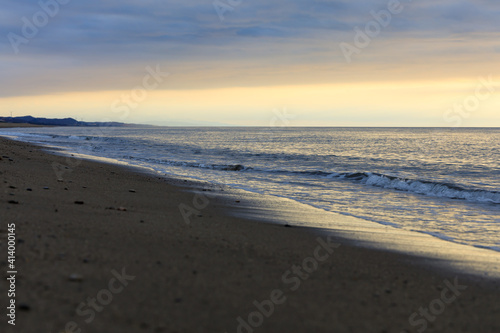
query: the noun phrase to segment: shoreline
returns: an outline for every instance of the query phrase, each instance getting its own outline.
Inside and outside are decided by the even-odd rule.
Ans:
[[[150,169],[155,177],[157,173],[167,178],[182,179],[186,178],[197,182],[208,182],[226,184],[231,184],[231,188],[244,190],[250,193],[259,193],[268,192],[275,197],[288,197],[296,202],[345,216],[350,216],[381,225],[387,225],[397,229],[427,234],[448,242],[472,246],[476,249],[488,249],[500,253],[496,232],[498,228],[492,218],[498,212],[490,202],[481,202],[481,196],[484,191],[494,195],[495,191],[467,189],[459,182],[442,182],[438,180],[434,182],[423,176],[395,178],[396,184],[384,185],[385,180],[394,178],[391,172],[376,174],[374,180],[368,171],[355,174],[355,182],[343,182],[342,177],[350,178],[351,173],[342,171],[328,175],[329,171],[321,172],[321,178],[314,177],[300,180],[305,182],[322,180],[317,192],[311,193],[295,193],[293,182],[284,181],[283,190],[278,183],[273,187],[274,170],[264,176],[258,182],[248,186],[246,180],[253,182],[256,175],[252,172],[234,173],[217,171],[225,166],[230,168],[241,162],[238,158],[227,165],[223,162],[212,161],[190,157],[186,162],[182,156],[173,156],[173,161],[165,160],[153,150],[147,154],[131,152],[122,156],[120,150],[127,151],[125,145],[115,152],[112,145],[109,153],[87,152],[100,140],[89,135],[88,131],[67,132],[51,131],[47,134],[45,130],[33,131],[34,137],[22,135],[22,130],[19,137],[16,132],[6,133],[6,137],[41,145],[47,148],[47,152],[107,163],[129,166],[148,173]],[[407,182],[409,187],[425,187],[432,183],[432,188],[424,191],[403,190],[400,197],[400,186],[406,187]],[[43,138],[48,134],[57,137],[62,134],[64,144],[52,143]],[[452,190],[456,187],[465,192],[459,195],[473,195],[470,200],[461,201]],[[249,171],[255,168],[258,173],[267,167],[253,165],[246,160]],[[382,200],[381,205],[376,204],[378,195],[387,195],[389,200]],[[339,177],[332,183],[332,187],[328,188],[329,178],[334,174]],[[481,222],[490,223],[491,229],[489,233],[480,233],[487,226]],[[347,185],[350,191],[346,196],[338,189]],[[404,200],[412,200],[411,209],[406,209]],[[479,207],[467,207],[470,201]],[[41,134],[42,139],[38,141],[36,133]],[[438,192],[452,191],[442,196]],[[164,156],[169,156],[169,152],[164,150]],[[277,172],[287,173],[286,168]],[[108,158],[103,155],[112,155],[116,157]],[[455,214],[447,215],[456,209]],[[495,180],[491,178],[492,184],[496,184]],[[192,166],[189,161],[196,161]],[[352,168],[353,172],[360,168]],[[441,213],[445,215],[442,221]],[[312,227],[318,227],[313,222]],[[318,170],[324,169],[319,165]],[[470,222],[470,216],[474,216]]]
[[[18,309],[18,326],[12,331],[33,332],[40,328],[60,332],[68,322],[75,322],[83,331],[104,332],[119,330],[126,332],[148,331],[165,332],[235,332],[242,319],[256,311],[255,300],[259,304],[271,298],[274,303],[272,312],[254,331],[363,331],[412,332],[424,326],[423,320],[413,327],[408,321],[411,315],[440,297],[440,292],[457,279],[468,286],[435,320],[427,320],[428,331],[451,332],[469,331],[490,332],[500,329],[498,280],[416,264],[416,257],[385,250],[364,247],[348,241],[339,230],[331,239],[337,246],[330,254],[326,246],[322,257],[314,257],[317,246],[329,240],[320,229],[282,226],[233,215],[235,205],[240,212],[256,208],[234,190],[230,196],[207,196],[221,189],[216,186],[193,190],[193,184],[144,175],[122,167],[83,160],[59,182],[52,167],[53,163],[64,164],[64,157],[43,152],[37,146],[0,138],[3,158],[0,162],[4,190],[2,194],[2,233],[5,238],[6,221],[16,221],[18,236],[19,290],[17,301],[28,306],[29,310]],[[94,297],[122,267],[135,278],[100,312],[96,310],[94,319],[89,324],[75,309],[89,297]],[[300,263],[315,261],[307,258],[316,258],[317,268],[296,275],[291,268]],[[191,213],[188,225],[179,210],[181,204]],[[6,244],[2,238],[0,249],[6,254]],[[287,276],[289,283],[282,282],[287,271]],[[282,295],[271,293],[281,289]]]
[[[180,176],[165,174],[144,166],[132,165],[114,159],[77,153],[61,148],[33,144],[47,153],[56,155],[79,162],[83,160],[111,165],[126,169],[133,173],[138,173],[154,178],[160,176],[169,183],[184,188],[191,192],[200,191],[204,187],[217,187],[224,188],[225,192],[211,193],[226,201],[226,213],[232,216],[256,221],[301,226],[326,236],[332,235],[356,246],[395,252],[413,257],[415,263],[424,266],[433,266],[437,269],[444,269],[449,271],[481,276],[485,278],[500,278],[500,252],[492,249],[451,241],[428,232],[410,231],[391,225],[329,211],[301,202],[292,199],[264,194],[246,189],[237,188],[194,178],[185,179]],[[239,203],[235,206],[227,197],[244,198],[245,204]],[[191,205],[192,211],[197,210]],[[200,192],[201,196],[208,194]]]

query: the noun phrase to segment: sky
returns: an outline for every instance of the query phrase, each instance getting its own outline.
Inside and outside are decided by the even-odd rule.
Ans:
[[[500,2],[496,0],[357,0],[214,0],[106,0],[3,0],[0,16],[0,115],[55,117],[70,117],[87,121],[109,121],[164,125],[307,126],[500,126],[499,108],[500,104]]]

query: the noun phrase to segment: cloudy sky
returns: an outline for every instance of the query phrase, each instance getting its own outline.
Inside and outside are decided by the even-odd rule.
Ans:
[[[286,114],[286,125],[296,126],[500,126],[499,108],[500,104],[500,2],[496,0],[403,0],[271,0],[169,0],[86,0],[4,0],[0,14],[0,115],[68,116],[89,121],[116,120],[127,122],[158,124],[189,124],[274,125],[277,114]]]

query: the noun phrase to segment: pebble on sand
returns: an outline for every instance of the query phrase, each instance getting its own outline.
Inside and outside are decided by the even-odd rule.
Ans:
[[[30,309],[31,309],[29,305],[25,303],[20,303],[18,307],[20,309],[18,310],[25,311],[30,311]]]
[[[134,189],[129,189],[129,192],[134,193],[136,193],[136,190]]]
[[[72,282],[81,282],[83,280],[83,276],[79,274],[74,273],[69,275],[68,280]]]
[[[79,205],[83,205],[85,203],[82,201],[74,201],[74,203]]]

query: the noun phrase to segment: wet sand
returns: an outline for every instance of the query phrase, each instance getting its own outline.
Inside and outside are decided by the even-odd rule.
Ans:
[[[3,276],[7,277],[7,224],[15,223],[17,236],[16,263],[16,327],[8,325],[5,313],[0,324],[1,332],[162,332],[460,332],[500,332],[500,286],[498,280],[423,264],[416,257],[389,251],[358,246],[342,237],[328,237],[320,230],[260,222],[249,218],[235,217],[231,212],[249,209],[245,197],[211,195],[225,192],[223,187],[163,179],[114,165],[70,159],[46,153],[31,145],[0,138],[0,179],[2,188],[0,202],[0,263]],[[6,313],[8,284],[5,279],[0,285],[1,306]]]

